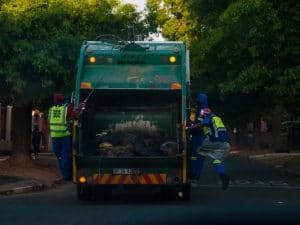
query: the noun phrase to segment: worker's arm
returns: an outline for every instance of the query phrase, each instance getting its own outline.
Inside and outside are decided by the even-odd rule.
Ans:
[[[202,123],[199,121],[191,123],[191,125],[187,127],[187,130],[190,131],[200,131],[203,127]]]
[[[75,119],[78,118],[78,113],[72,105],[68,105],[67,113],[67,117],[71,119]]]

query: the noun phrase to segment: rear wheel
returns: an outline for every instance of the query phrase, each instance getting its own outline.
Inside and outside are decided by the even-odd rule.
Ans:
[[[89,187],[85,185],[81,184],[77,184],[77,196],[78,200],[83,201],[87,201],[91,199],[92,193]]]

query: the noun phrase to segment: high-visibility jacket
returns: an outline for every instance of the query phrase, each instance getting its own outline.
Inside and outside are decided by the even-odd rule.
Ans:
[[[50,134],[52,138],[64,137],[70,135],[71,133],[70,134],[67,118],[67,112],[68,108],[66,105],[62,105],[60,106],[54,106],[49,109],[49,116],[50,130]]]
[[[203,123],[203,125],[209,128],[209,136],[211,141],[218,141],[225,142],[229,142],[229,136],[228,132],[223,123],[221,118],[215,115],[207,115],[209,116],[205,116],[202,123]]]

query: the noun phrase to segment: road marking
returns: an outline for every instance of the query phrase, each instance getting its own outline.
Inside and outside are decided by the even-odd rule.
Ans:
[[[230,187],[246,187],[253,188],[251,187],[258,188],[283,188],[300,189],[300,186],[296,186],[290,185],[284,181],[280,180],[263,181],[259,180],[252,180],[240,179],[242,180],[237,179],[239,180],[234,180],[230,181]],[[222,184],[220,183],[222,182],[218,181],[218,184],[205,184],[193,183],[192,187],[218,187]]]
[[[289,186],[289,184],[283,181],[269,181],[269,184],[273,186]]]
[[[300,186],[270,186],[254,185],[229,185],[229,188],[253,188],[276,189],[291,189],[300,190]],[[220,185],[212,185],[197,184],[193,184],[192,187],[195,188],[204,188],[202,187],[209,188],[220,188]]]

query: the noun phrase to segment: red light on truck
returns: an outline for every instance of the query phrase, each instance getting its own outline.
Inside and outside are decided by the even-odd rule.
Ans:
[[[166,57],[162,57],[161,60],[162,63],[167,63],[168,62],[168,58]]]

